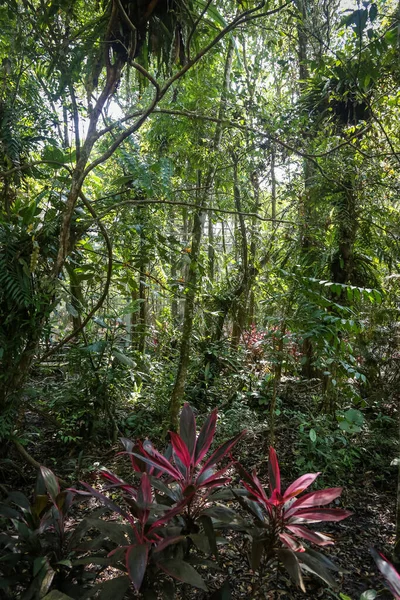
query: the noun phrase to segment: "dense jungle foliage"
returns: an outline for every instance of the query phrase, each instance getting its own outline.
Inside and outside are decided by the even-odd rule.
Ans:
[[[394,0],[259,0],[1,0],[0,17],[0,598],[63,600],[143,598],[278,599],[315,598],[349,600],[400,597],[400,493],[399,465],[400,333],[400,5]]]

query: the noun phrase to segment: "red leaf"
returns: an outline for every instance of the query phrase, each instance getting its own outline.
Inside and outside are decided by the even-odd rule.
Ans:
[[[169,510],[161,517],[156,520],[151,526],[148,533],[149,533],[158,527],[169,521],[171,518],[177,514],[179,514],[192,498],[194,494],[194,492],[188,495],[173,508]]]
[[[217,409],[214,409],[207,418],[202,427],[199,435],[197,439],[195,451],[195,466],[197,466],[209,450],[215,434],[216,425],[217,417]]]
[[[189,470],[191,463],[191,456],[185,442],[179,435],[174,432],[169,431],[170,435],[172,447],[174,452],[181,462],[186,469]]]
[[[197,478],[196,483],[197,485],[202,486],[207,482],[212,479],[216,479],[220,477],[225,474],[228,469],[232,466],[232,463],[230,463],[218,471],[216,471],[212,468],[208,469],[200,474]]]
[[[167,547],[173,544],[175,544],[186,539],[186,535],[179,535],[179,536],[164,538],[154,549],[155,553],[159,552],[163,550]]]
[[[297,540],[291,536],[285,533],[279,533],[279,537],[284,544],[285,545],[291,550],[294,552],[304,552],[305,550],[304,546]]]
[[[111,510],[119,514],[125,518],[134,526],[134,519],[128,513],[113,502],[103,494],[99,492],[84,482],[80,482],[85,488],[89,490],[90,494],[98,499],[106,506]],[[79,493],[83,493],[78,490],[70,490]]]
[[[126,556],[126,565],[129,576],[131,579],[136,590],[139,591],[143,580],[147,565],[148,553],[148,544],[140,544],[138,545],[130,546],[127,551]]]
[[[320,508],[322,509],[312,510],[307,509],[303,510],[299,510],[295,515],[288,519],[288,524],[299,524],[307,522],[310,523],[315,523],[325,521],[333,521],[335,522],[340,521],[352,515],[351,511],[347,511],[342,509],[328,509]]]
[[[258,478],[254,468],[251,476],[246,472],[246,480],[242,481],[243,484],[246,488],[250,492],[261,501],[270,507],[270,502],[261,483]]]
[[[246,431],[243,431],[238,434],[226,442],[216,449],[208,460],[204,465],[200,473],[204,472],[208,468],[214,465],[225,457],[243,436],[245,435]]]
[[[182,474],[164,457],[159,453],[153,449],[154,455],[150,456],[146,456],[135,454],[133,455],[135,456],[151,466],[152,466],[172,476],[176,480],[182,480]]]
[[[151,487],[149,477],[147,473],[143,473],[141,477],[140,486],[138,490],[137,499],[138,503],[144,506],[150,505],[152,501]]]
[[[136,497],[137,491],[134,487],[126,483],[121,479],[111,472],[104,469],[100,471],[100,475],[105,479],[112,482],[114,486],[107,486],[107,490],[111,487],[119,487],[124,490],[128,492],[133,496]]]
[[[191,458],[193,458],[196,444],[196,422],[194,414],[189,404],[185,403],[180,416],[180,428],[179,430],[181,438],[185,444],[189,452]]]
[[[320,490],[313,492],[309,493],[298,499],[292,504],[285,514],[285,518],[289,517],[299,510],[300,508],[305,509],[305,508],[323,506],[331,502],[340,496],[342,492],[342,488],[326,488],[328,489]]]
[[[300,477],[296,480],[288,487],[283,496],[285,501],[289,500],[291,498],[296,496],[302,492],[313,483],[318,476],[319,476],[320,472],[312,474],[313,473],[306,474]]]
[[[270,446],[269,453],[268,470],[271,493],[276,490],[280,495],[281,491],[280,470],[275,449]]]
[[[386,558],[382,553],[378,552],[373,548],[370,548],[370,551],[376,563],[378,568],[384,577],[388,585],[396,600],[400,600],[400,576],[394,567]]]
[[[319,532],[310,531],[309,529],[300,525],[289,525],[285,527],[298,537],[301,537],[316,544],[320,546],[324,546],[334,544],[334,540],[327,535]]]

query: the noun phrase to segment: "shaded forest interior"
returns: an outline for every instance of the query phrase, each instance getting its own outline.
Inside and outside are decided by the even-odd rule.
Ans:
[[[400,540],[399,417],[400,379],[400,204],[400,6],[396,1],[284,0],[4,0],[0,10],[0,598],[26,600],[147,599],[332,598],[348,600],[400,597]]]

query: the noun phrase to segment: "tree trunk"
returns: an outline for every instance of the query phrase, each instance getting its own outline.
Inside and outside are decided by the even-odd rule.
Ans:
[[[189,271],[187,279],[186,294],[181,342],[178,368],[170,401],[169,421],[172,430],[177,430],[179,413],[184,394],[189,358],[193,322],[198,279],[198,261],[200,252],[203,223],[203,210],[207,201],[210,188],[214,180],[216,169],[216,162],[212,160],[204,181],[204,192],[201,191],[201,175],[199,171],[197,177],[197,198],[193,224]],[[225,113],[228,92],[230,85],[231,72],[234,47],[230,39],[227,53],[217,123],[211,150],[214,154],[219,150],[222,136],[222,119]]]
[[[191,338],[198,278],[198,262],[201,244],[203,212],[203,205],[205,198],[199,195],[196,211],[194,215],[191,249],[190,256],[191,260],[186,285],[186,297],[184,309],[182,335],[180,348],[178,368],[170,401],[170,413],[169,417],[171,430],[177,431],[179,414],[185,388],[187,371],[189,363]],[[198,184],[200,180],[200,173],[198,173]]]

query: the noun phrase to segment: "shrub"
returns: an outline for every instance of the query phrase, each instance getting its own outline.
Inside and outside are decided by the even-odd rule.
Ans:
[[[254,470],[251,475],[237,462],[236,467],[242,479],[243,484],[248,493],[248,497],[234,493],[241,505],[252,518],[248,531],[252,538],[251,565],[254,570],[259,570],[263,557],[266,565],[276,557],[283,563],[293,581],[305,592],[301,570],[301,566],[319,577],[334,588],[336,583],[329,572],[340,570],[324,555],[308,547],[303,540],[319,546],[324,546],[335,543],[329,535],[308,529],[307,525],[327,521],[341,521],[352,514],[342,509],[324,507],[340,496],[343,488],[330,488],[309,493],[297,498],[304,491],[315,481],[320,473],[311,473],[303,475],[295,481],[282,494],[281,487],[280,470],[275,450],[270,447],[268,469],[269,473],[270,497],[268,497]]]
[[[210,414],[197,436],[195,418],[190,405],[186,404],[181,412],[179,433],[170,432],[171,444],[165,454],[161,454],[149,441],[135,443],[122,438],[126,453],[130,456],[132,468],[140,478],[139,486],[127,483],[111,472],[104,470],[100,473],[108,483],[107,490],[120,490],[124,503],[124,508],[118,505],[106,495],[83,483],[87,491],[79,493],[92,495],[98,499],[109,509],[118,514],[130,524],[122,530],[120,523],[106,524],[100,520],[96,523],[92,520],[92,525],[101,530],[107,529],[108,535],[117,545],[107,556],[123,555],[126,570],[136,590],[152,589],[157,571],[162,571],[176,579],[206,590],[206,586],[202,578],[189,562],[191,548],[195,546],[204,552],[217,554],[216,538],[213,526],[213,493],[226,485],[231,479],[225,475],[233,461],[220,468],[219,463],[228,455],[245,432],[240,433],[220,446],[206,459],[215,434],[217,417],[216,409]],[[218,507],[217,514],[231,520],[235,513],[225,507]],[[121,544],[121,531],[126,538]]]

